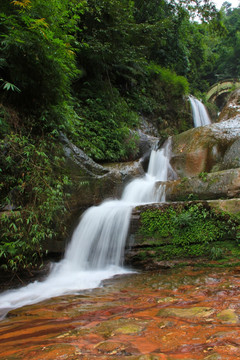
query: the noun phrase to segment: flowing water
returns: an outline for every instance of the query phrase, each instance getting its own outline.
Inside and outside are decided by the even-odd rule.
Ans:
[[[1,321],[0,334],[0,359],[5,360],[115,360],[205,360],[235,360],[240,359],[240,327],[239,323],[240,307],[240,267],[236,266],[228,268],[186,266],[182,268],[169,269],[129,274],[106,280],[103,287],[84,292],[80,295],[69,295],[46,300],[41,303],[13,310],[10,316]]]
[[[194,127],[198,127],[207,125],[211,124],[211,121],[208,114],[206,109],[203,103],[194,97],[193,96],[189,96],[190,104],[191,104],[192,112],[193,117]]]
[[[38,302],[47,298],[64,294],[76,292],[80,290],[94,288],[99,286],[102,280],[118,274],[129,272],[129,270],[122,267],[124,250],[130,221],[132,208],[139,204],[165,201],[165,193],[164,184],[157,191],[155,185],[156,181],[166,181],[168,177],[168,173],[174,173],[169,162],[170,159],[171,143],[169,139],[159,151],[153,150],[151,154],[148,171],[143,178],[136,179],[126,186],[120,200],[111,200],[103,202],[101,205],[92,207],[84,213],[74,233],[71,241],[66,251],[64,259],[60,262],[53,265],[50,274],[45,281],[32,283],[25,287],[15,290],[8,291],[0,295],[0,308],[5,312],[11,309]]]

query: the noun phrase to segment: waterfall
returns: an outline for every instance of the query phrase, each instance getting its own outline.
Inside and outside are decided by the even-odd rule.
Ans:
[[[38,302],[47,298],[68,293],[73,293],[85,289],[93,288],[99,286],[102,280],[129,271],[122,266],[125,244],[127,237],[132,208],[140,204],[165,201],[165,190],[164,185],[160,186],[157,190],[155,185],[156,181],[165,182],[168,178],[168,173],[173,173],[170,163],[171,141],[167,140],[163,147],[158,151],[152,150],[150,158],[148,171],[143,178],[135,179],[126,186],[120,200],[114,200],[104,201],[101,205],[91,207],[85,212],[80,220],[79,224],[75,230],[63,260],[58,263],[53,265],[50,273],[46,280],[42,282],[37,281],[19,289],[5,292],[0,295],[0,309],[11,309]]]
[[[191,105],[193,118],[194,126],[195,127],[205,126],[206,125],[211,124],[211,121],[208,114],[206,109],[203,103],[194,97],[193,96],[189,96],[190,103]]]

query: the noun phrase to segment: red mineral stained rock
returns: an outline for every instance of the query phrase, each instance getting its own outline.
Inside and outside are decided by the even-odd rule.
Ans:
[[[240,312],[240,290],[239,267],[228,269],[199,269],[188,267],[180,271],[175,269],[148,273],[138,273],[109,280],[103,288],[85,292],[80,295],[67,295],[48,300],[44,302],[12,311],[10,316],[1,321],[0,334],[0,359],[7,360],[112,360],[231,360],[240,359],[240,324],[237,319]]]

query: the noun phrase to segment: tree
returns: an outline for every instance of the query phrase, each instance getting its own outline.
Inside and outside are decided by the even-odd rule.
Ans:
[[[238,78],[240,74],[240,8],[232,9],[227,2],[223,4],[225,4],[222,9],[223,17],[223,21],[225,26],[227,30],[227,34],[222,38],[216,46],[215,50],[218,55],[218,58],[215,65],[214,71],[218,76],[219,80],[226,78]]]
[[[59,2],[38,1],[30,2],[30,0],[14,1],[10,2],[5,0],[2,7],[1,18],[1,24],[0,53],[2,72],[1,78],[2,84],[2,89],[1,97],[3,102],[10,104],[29,116],[30,112],[35,117],[36,121],[31,125],[37,132],[44,127],[52,129],[56,124],[60,125],[63,120],[59,115],[57,108],[70,99],[70,88],[72,79],[76,76],[77,70],[75,64],[74,53],[70,44],[71,38],[68,33],[64,33],[64,28],[63,24],[67,22],[67,17],[62,16],[60,22],[56,20],[60,12],[67,12],[66,2],[61,3]],[[13,86],[6,86],[11,83]],[[18,91],[9,91],[18,89]],[[59,7],[55,7],[56,3]]]

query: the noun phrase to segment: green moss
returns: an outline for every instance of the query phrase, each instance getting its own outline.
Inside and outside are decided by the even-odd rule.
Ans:
[[[236,257],[240,255],[240,248],[238,244],[238,232],[240,219],[236,216],[232,216],[226,213],[205,207],[201,204],[195,204],[176,208],[172,207],[164,210],[156,209],[151,209],[141,213],[141,225],[138,234],[148,246],[138,254],[139,259],[143,259],[151,257],[158,260],[167,260],[175,258],[194,257],[206,256],[214,260],[222,258],[227,252]]]
[[[204,182],[207,182],[207,178],[208,174],[207,172],[200,172],[202,173],[198,173],[200,174],[198,175],[200,179]]]

